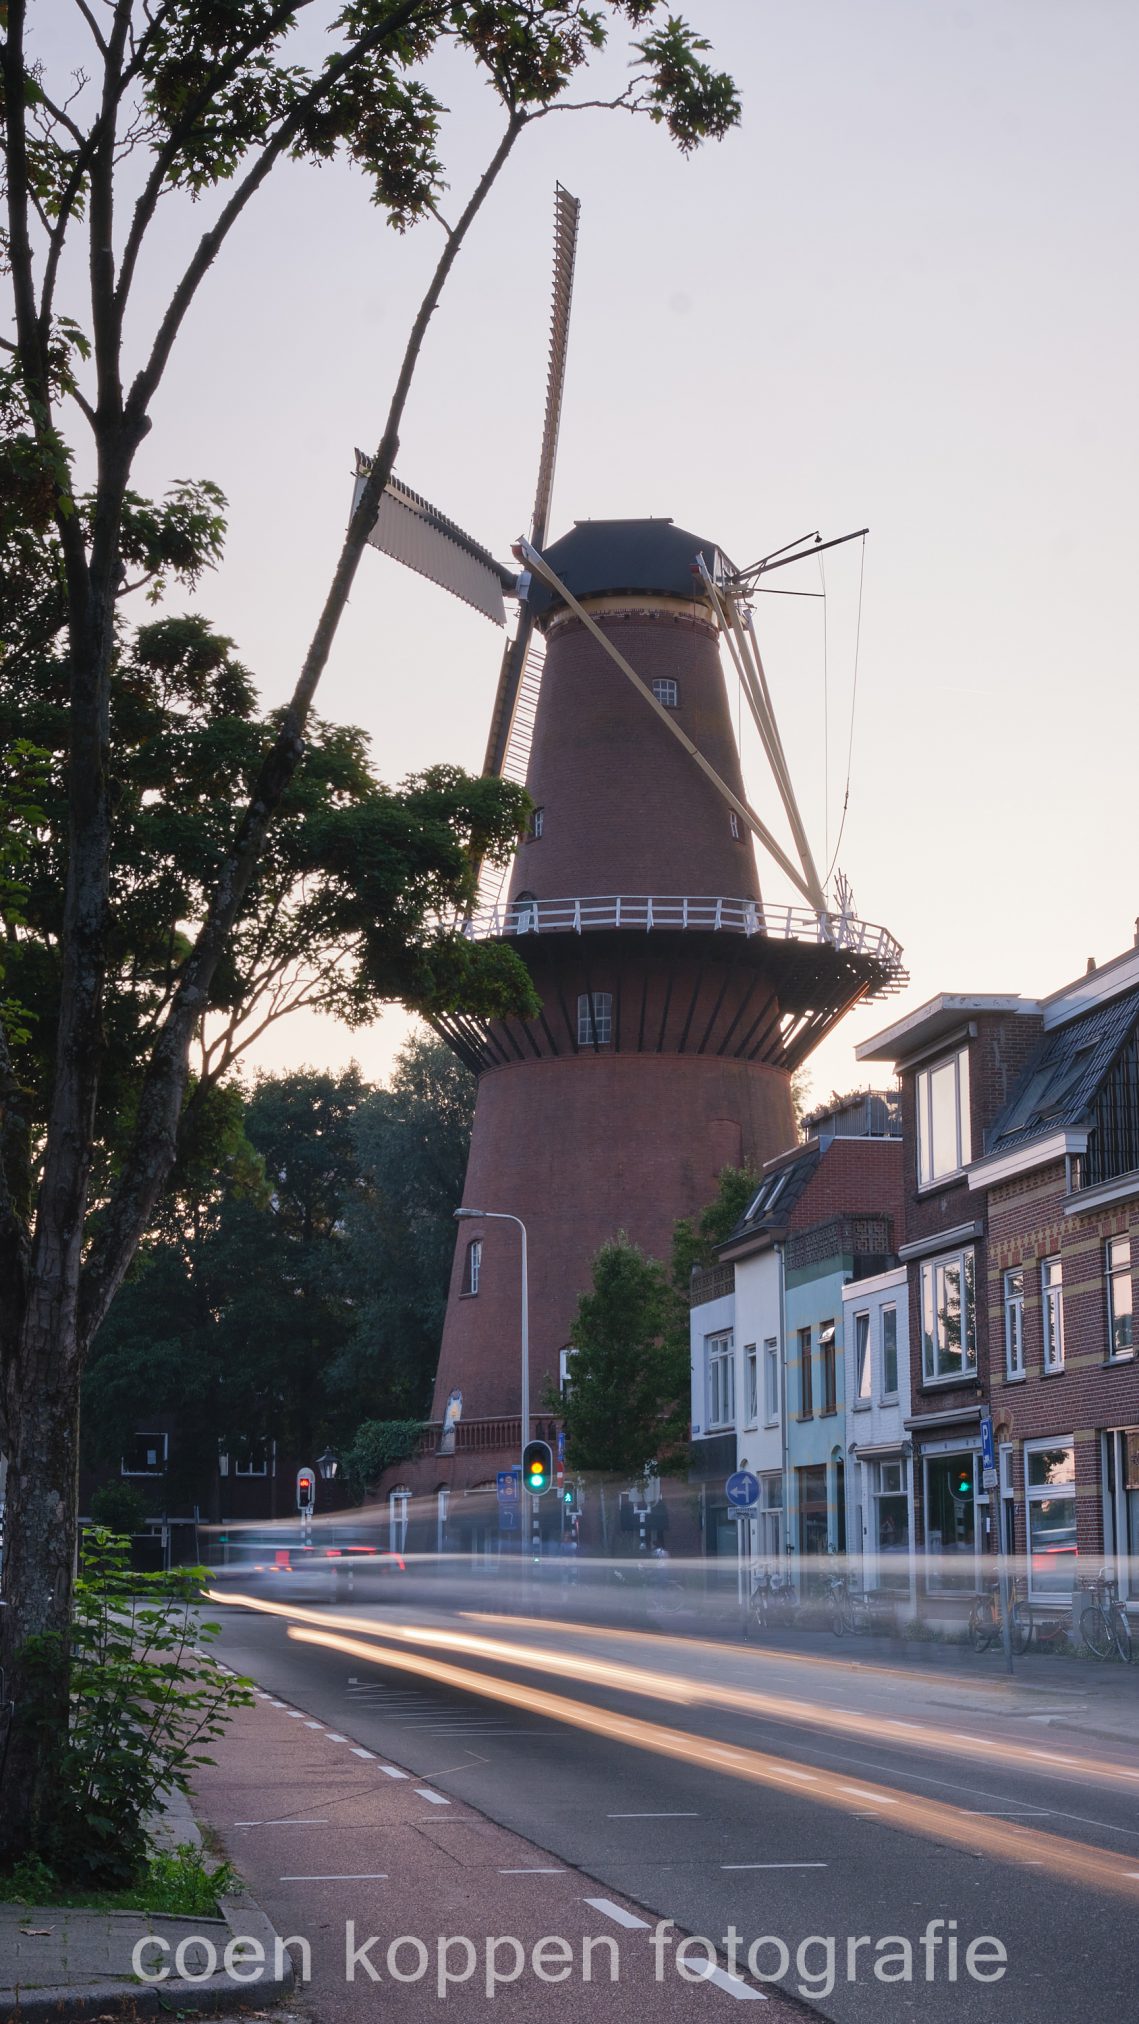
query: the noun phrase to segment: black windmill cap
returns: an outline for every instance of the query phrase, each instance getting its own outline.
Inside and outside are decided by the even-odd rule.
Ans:
[[[670,518],[581,520],[543,551],[545,561],[577,599],[606,594],[661,594],[687,599],[704,595],[695,560],[700,553],[714,575],[718,550],[716,544],[674,524]],[[538,617],[562,601],[535,574],[529,594],[530,607]]]

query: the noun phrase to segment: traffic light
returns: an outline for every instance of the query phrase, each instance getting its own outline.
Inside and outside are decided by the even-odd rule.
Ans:
[[[533,1440],[526,1444],[523,1454],[522,1469],[522,1481],[523,1489],[533,1495],[543,1495],[550,1489],[553,1478],[553,1459],[550,1444],[542,1440]]]
[[[965,1500],[971,1498],[973,1494],[973,1481],[971,1468],[963,1465],[956,1472],[953,1479],[953,1489],[952,1493],[958,1500]]]
[[[313,1511],[315,1500],[315,1476],[312,1468],[303,1468],[298,1472],[296,1484],[296,1501],[298,1511],[302,1514]]]

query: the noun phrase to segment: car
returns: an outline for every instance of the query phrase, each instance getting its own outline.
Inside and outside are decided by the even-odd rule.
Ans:
[[[210,1557],[210,1572],[220,1593],[245,1591],[255,1596],[281,1600],[344,1601],[359,1595],[381,1593],[392,1578],[406,1572],[404,1557],[369,1540],[339,1532],[318,1533],[310,1542],[300,1539],[294,1526],[263,1533],[233,1533],[232,1529],[218,1538],[218,1555]]]

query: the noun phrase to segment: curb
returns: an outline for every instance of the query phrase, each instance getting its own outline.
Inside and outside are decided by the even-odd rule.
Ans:
[[[257,1902],[245,1894],[218,1898],[219,1909],[231,1935],[258,1941],[265,1956],[265,1971],[257,1981],[234,1979],[223,1973],[199,1981],[171,1978],[158,1983],[106,1982],[96,1986],[46,1986],[22,1991],[0,1989],[0,2024],[84,2024],[99,2018],[169,2018],[172,2012],[208,2014],[255,2008],[262,2009],[292,1992],[296,1979],[290,1956],[282,1947],[282,1974],[277,1977],[272,1966],[281,1938]],[[203,1925],[221,1922],[203,1919]]]

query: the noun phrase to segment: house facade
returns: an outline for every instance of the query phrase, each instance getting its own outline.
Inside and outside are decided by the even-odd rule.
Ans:
[[[913,1442],[906,1427],[911,1415],[907,1266],[903,1265],[844,1284],[842,1292],[849,1500],[847,1555],[856,1582],[867,1591],[886,1592],[916,1608],[913,1544]]]

